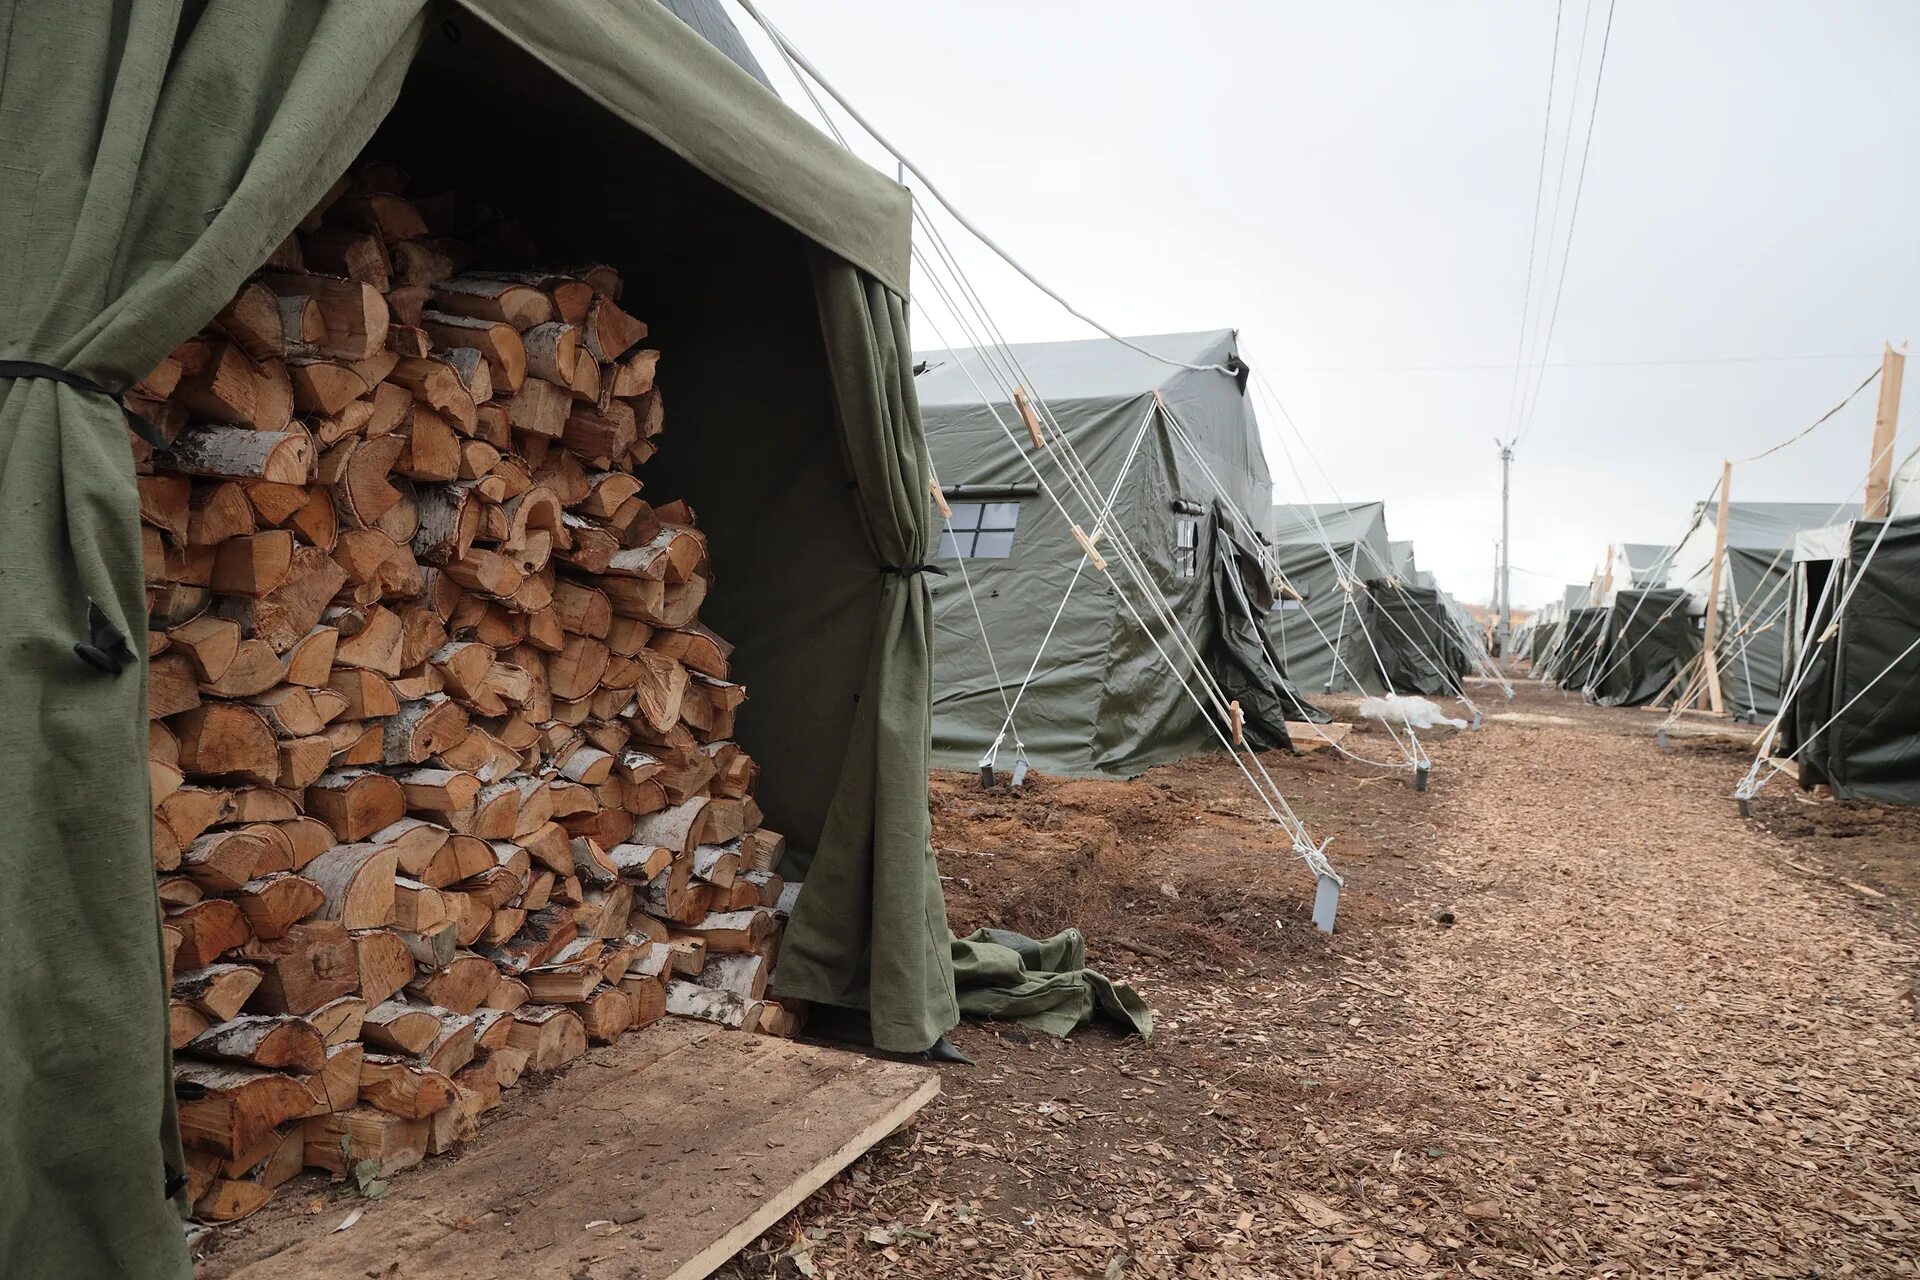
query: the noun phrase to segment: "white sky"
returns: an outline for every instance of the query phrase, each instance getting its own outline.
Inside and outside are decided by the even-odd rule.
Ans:
[[[1499,518],[1495,438],[1507,425],[1556,11],[1553,0],[1378,0],[1168,3],[1133,0],[759,0],[788,38],[975,221],[1076,305],[1127,335],[1231,327],[1286,402],[1324,476],[1281,422],[1262,417],[1277,501],[1385,499],[1393,537],[1415,539],[1420,563],[1463,600],[1488,599]],[[1920,337],[1920,5],[1900,0],[1618,0],[1584,193],[1549,360],[1539,403],[1514,466],[1514,602],[1533,606],[1588,575],[1610,541],[1672,542],[1717,478],[1720,461],[1781,441],[1833,406],[1876,365],[1881,340]],[[1801,445],[1734,473],[1735,499],[1834,501],[1857,497],[1872,427],[1872,389]],[[1608,0],[1566,0],[1541,245],[1570,116],[1574,143],[1540,294],[1557,278]],[[1092,336],[1089,330],[949,228],[967,270],[1011,342]],[[760,31],[731,11],[787,101],[812,116]],[[1920,367],[1902,415],[1901,454],[1919,444]],[[1568,101],[1583,17],[1590,22],[1574,110]],[[914,301],[952,334],[935,298]],[[892,171],[882,152],[856,136],[856,149]],[[916,346],[938,344],[917,324]]]

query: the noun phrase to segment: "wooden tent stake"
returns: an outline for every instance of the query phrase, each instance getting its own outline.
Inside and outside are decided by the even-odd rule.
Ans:
[[[1728,461],[1724,465],[1720,484],[1714,549],[1703,640],[1703,657],[1711,710],[1716,714],[1724,714],[1724,703],[1716,650],[1718,634],[1720,597],[1726,548],[1726,525],[1729,509],[1732,462]]]
[[[1868,520],[1885,519],[1891,512],[1890,477],[1904,369],[1905,355],[1886,344],[1884,353],[1870,463],[1863,507],[1863,517]]]
[[[1241,705],[1238,700],[1233,700],[1228,703],[1229,716],[1233,743],[1236,747],[1244,745],[1244,717]]]
[[[1015,391],[1015,402],[1029,434],[1036,449],[1045,447],[1045,441],[1042,435],[1039,419],[1023,387],[1017,387]]]
[[[952,512],[939,483],[936,479],[930,477],[929,488],[935,504],[943,519],[951,520]]]
[[[1090,538],[1076,523],[1070,526],[1073,535],[1082,547],[1084,553],[1098,571],[1105,572],[1108,566],[1103,556],[1098,553],[1095,545],[1101,535],[1098,529]]]

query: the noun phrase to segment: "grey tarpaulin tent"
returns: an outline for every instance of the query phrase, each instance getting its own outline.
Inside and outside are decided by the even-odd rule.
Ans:
[[[1786,622],[1794,537],[1800,531],[1824,527],[1859,515],[1859,503],[1771,503],[1735,502],[1729,503],[1717,660],[1727,711],[1749,719],[1770,717],[1777,711],[1786,647]],[[1703,616],[1711,581],[1717,504],[1702,504],[1696,511],[1694,526],[1673,552],[1666,584],[1687,591],[1692,598],[1691,611],[1696,618]]]
[[[874,1039],[888,1049],[921,1049],[957,1020],[948,934],[930,850],[925,786],[932,630],[925,578],[882,569],[920,564],[931,542],[926,463],[906,351],[909,204],[905,192],[832,145],[664,8],[646,1],[340,0],[327,5],[113,4],[98,1],[10,13],[0,83],[0,358],[44,363],[120,389],[211,318],[383,126],[381,155],[531,215],[558,213],[553,253],[612,260],[646,301],[668,363],[678,445],[649,489],[685,495],[701,513],[721,582],[710,610],[756,700],[741,735],[765,767],[764,808],[790,838],[807,885],[787,935],[778,982],[787,993],[871,1010]],[[124,424],[113,400],[37,376],[0,381],[0,700],[14,717],[0,743],[0,802],[8,814],[0,936],[0,1275],[187,1277],[190,1268],[162,1181],[180,1162],[173,1135],[147,794],[144,663],[113,677],[77,658],[93,606],[143,654],[145,627],[137,498]],[[535,162],[537,181],[504,163],[475,163],[476,152]]]
[[[1215,740],[1198,710],[1106,576],[1087,568],[1067,518],[1043,495],[1022,454],[1032,452],[1004,377],[1020,379],[1045,402],[1112,507],[1111,524],[1132,539],[1155,586],[1203,654],[1220,631],[1209,572],[1223,498],[1242,513],[1267,511],[1270,481],[1244,379],[1216,371],[1177,368],[1103,339],[1015,345],[1009,370],[1000,356],[975,350],[922,352],[916,383],[936,472],[953,511],[954,533],[942,538],[936,562],[952,572],[935,582],[934,754],[939,763],[972,768],[996,742],[1010,701],[1045,640],[1046,648],[1017,710],[1014,728],[1034,768],[1071,775],[1129,775],[1193,752]],[[1137,338],[1145,348],[1187,364],[1239,366],[1231,330]],[[1078,513],[1053,458],[1032,459]],[[1149,622],[1153,621],[1118,563],[1113,575]],[[1000,673],[996,674],[973,611],[977,602]],[[1010,443],[1000,423],[1011,426],[1019,443]]]
[[[1442,592],[1431,586],[1402,585],[1398,580],[1379,579],[1367,583],[1376,624],[1371,633],[1387,669],[1388,683],[1393,692],[1431,696],[1457,693],[1470,668],[1469,654]]]
[[[1656,699],[1700,650],[1700,638],[1686,612],[1684,591],[1660,588],[1620,590],[1607,608],[1606,627],[1598,659],[1587,679],[1595,684],[1595,700],[1606,706],[1639,706]]]
[[[1380,692],[1382,669],[1368,646],[1371,606],[1365,582],[1388,571],[1391,561],[1383,502],[1275,505],[1272,510],[1270,538],[1275,564],[1283,578],[1303,599],[1283,601],[1271,616],[1269,631],[1289,673],[1304,690],[1326,692]]]
[[[1910,650],[1920,632],[1920,515],[1885,521],[1859,521],[1800,535],[1796,542],[1791,635],[1794,658],[1803,660],[1807,670],[1782,721],[1781,752],[1796,752],[1803,788],[1826,782],[1840,798],[1920,805],[1920,650]]]

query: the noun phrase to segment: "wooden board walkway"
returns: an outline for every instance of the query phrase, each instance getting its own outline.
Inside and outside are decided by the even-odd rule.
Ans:
[[[523,1087],[462,1154],[399,1175],[388,1199],[334,1202],[320,1214],[278,1213],[220,1246],[199,1273],[209,1280],[295,1280],[364,1276],[477,1280],[694,1280],[709,1274],[878,1141],[898,1129],[939,1092],[939,1076],[931,1069],[668,1018],[616,1047],[596,1051],[545,1089]],[[540,1093],[563,1090],[568,1105],[543,1104]],[[365,1210],[350,1228],[335,1230],[355,1207]]]

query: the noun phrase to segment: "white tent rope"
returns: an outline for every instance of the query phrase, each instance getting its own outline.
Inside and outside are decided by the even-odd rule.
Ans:
[[[788,62],[804,70],[863,130],[910,172],[959,224],[1018,273],[1067,312],[1119,344],[1169,366],[1204,372],[1218,372],[1231,378],[1236,372],[1223,365],[1196,365],[1163,356],[1133,342],[1085,314],[1031,272],[959,210],[915,162],[891,142],[835,88],[775,26],[762,15],[752,0],[738,0],[742,8],[761,26]]]

